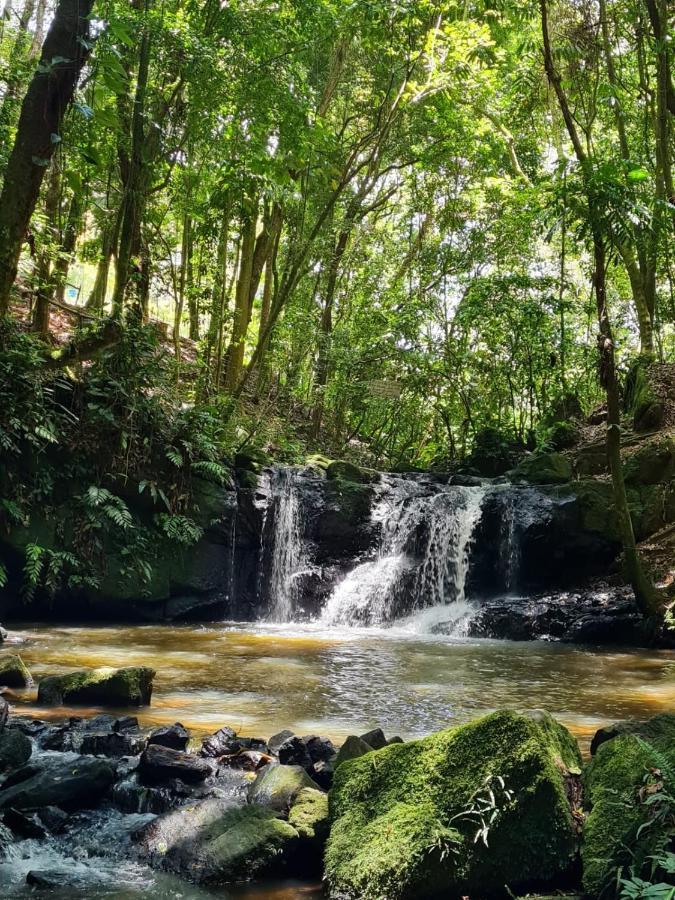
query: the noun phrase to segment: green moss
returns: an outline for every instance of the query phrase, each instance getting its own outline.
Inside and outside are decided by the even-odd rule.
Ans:
[[[327,837],[328,829],[328,796],[323,791],[312,788],[303,788],[298,793],[292,804],[288,818],[289,824],[294,827],[301,837],[323,841]]]
[[[305,788],[319,789],[318,786],[300,766],[276,765],[270,765],[261,771],[249,789],[248,796],[249,802],[269,806],[279,811],[287,811],[301,790]]]
[[[210,825],[200,839],[199,863],[209,873],[205,880],[220,882],[247,880],[264,872],[269,872],[282,862],[281,856],[289,844],[297,840],[299,834],[291,825],[279,818],[277,812],[263,807],[249,806],[239,809],[229,810],[218,820]]]
[[[555,452],[533,454],[525,458],[516,468],[513,472],[513,477],[534,484],[560,484],[568,482],[572,477],[572,467],[570,461],[562,454]]]
[[[544,882],[566,872],[576,853],[576,834],[562,776],[570,770],[580,771],[579,750],[569,732],[543,713],[531,718],[502,711],[465,726],[441,732],[423,740],[392,745],[339,766],[330,795],[331,832],[326,851],[326,875],[331,888],[338,894],[372,900],[448,894],[501,892],[507,883],[512,889],[536,879]],[[484,790],[490,777],[502,810],[489,831],[489,850],[476,837],[478,822],[468,812],[476,793]],[[514,793],[510,802],[493,779],[503,777],[506,789]]]
[[[33,684],[33,678],[19,655],[3,654],[0,657],[0,685],[8,687],[21,688],[29,686]]]
[[[584,771],[584,790],[585,802],[590,810],[584,826],[582,843],[583,885],[587,893],[597,896],[603,887],[615,881],[618,867],[635,866],[637,872],[656,847],[661,834],[658,828],[645,828],[637,835],[641,825],[648,821],[649,808],[645,805],[640,791],[651,769],[659,769],[667,790],[675,791],[672,773],[675,769],[675,716],[657,716],[648,723],[627,723],[616,736],[600,745],[591,762]]]
[[[356,483],[360,483],[364,484],[371,483],[377,478],[377,473],[367,470],[347,461],[337,460],[329,463],[326,467],[326,474],[328,479],[333,481],[340,480]]]
[[[307,457],[304,464],[309,467],[325,473],[327,469],[333,461],[324,455],[317,453]]]
[[[155,671],[144,667],[130,667],[116,670],[108,668],[78,671],[58,676],[48,676],[40,681],[38,689],[38,701],[48,705],[61,705],[65,703],[122,706],[136,706],[149,705]]]
[[[669,436],[657,440],[653,440],[645,444],[625,459],[624,466],[624,473],[627,484],[635,485],[647,485],[668,482],[675,477],[675,437]]]
[[[347,521],[355,523],[367,519],[370,514],[372,495],[372,488],[368,485],[340,479],[331,481],[327,485],[327,497],[335,502],[339,508],[341,514]]]

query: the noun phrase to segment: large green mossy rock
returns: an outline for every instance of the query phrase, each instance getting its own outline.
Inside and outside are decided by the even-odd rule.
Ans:
[[[634,485],[648,485],[668,482],[675,477],[675,438],[671,435],[647,442],[624,460],[624,473],[627,484]]]
[[[323,843],[327,837],[329,829],[328,819],[329,815],[328,798],[327,794],[314,788],[307,787],[301,789],[296,796],[289,811],[288,820],[289,824],[293,826],[301,837]]]
[[[248,799],[250,803],[264,805],[285,813],[289,809],[301,790],[306,788],[319,789],[318,785],[313,781],[304,769],[299,766],[283,765],[270,765],[262,769],[250,787],[248,793]]]
[[[15,688],[21,688],[29,686],[33,684],[33,678],[19,655],[5,654],[0,656],[0,685]]]
[[[522,480],[532,484],[542,485],[551,484],[564,484],[572,479],[572,466],[568,458],[556,452],[533,454],[527,457],[517,466],[512,475],[515,480]]]
[[[268,808],[257,806],[236,807],[229,801],[208,799],[159,816],[137,835],[140,852],[155,866],[169,869],[199,883],[223,883],[245,881],[257,876],[269,875],[284,868],[290,855],[294,854],[299,842],[298,832],[276,812]]]
[[[549,883],[567,872],[577,855],[577,832],[566,793],[565,778],[580,773],[580,753],[572,735],[545,713],[529,717],[506,711],[412,742],[393,745],[344,763],[336,769],[334,784],[329,796],[331,830],[326,851],[326,877],[333,895],[364,900],[398,900],[404,898],[479,896],[502,894],[534,882]],[[479,835],[482,817],[474,812],[482,802],[490,804],[490,790],[496,799],[497,816],[487,829],[488,848]]]
[[[153,680],[156,673],[153,669],[142,667],[130,667],[119,669],[103,668],[79,671],[66,674],[46,677],[40,681],[38,689],[38,702],[47,705],[78,704],[108,706],[142,706],[150,704]]]
[[[341,460],[336,460],[329,463],[325,469],[327,478],[332,481],[339,480],[345,480],[350,482],[367,484],[376,481],[379,477],[378,473],[371,470],[364,469],[350,462]]]
[[[606,887],[612,897],[611,885],[617,883],[617,871],[623,869],[624,875],[632,866],[636,874],[649,865],[649,857],[656,849],[663,836],[661,827],[648,824],[655,809],[656,795],[660,792],[675,793],[675,714],[664,714],[644,723],[625,723],[613,727],[613,736],[598,745],[594,757],[584,771],[583,780],[585,802],[590,811],[584,825],[582,841],[583,885],[588,895],[597,896]]]

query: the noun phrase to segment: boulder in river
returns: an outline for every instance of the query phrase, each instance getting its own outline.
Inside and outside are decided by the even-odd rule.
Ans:
[[[251,785],[248,792],[249,803],[264,805],[281,812],[286,812],[291,806],[296,797],[303,788],[310,788],[319,789],[318,785],[314,782],[303,768],[299,766],[271,765],[261,770],[256,779]]]
[[[5,728],[0,733],[0,772],[21,767],[28,761],[32,753],[32,744],[29,738],[19,730],[14,728]]]
[[[215,758],[233,751],[230,748],[236,737],[236,732],[228,726],[224,726],[213,734],[206,737],[202,740],[202,745],[200,753],[202,756]]]
[[[624,877],[631,871],[639,877],[650,870],[651,857],[662,845],[665,825],[658,822],[658,805],[670,802],[666,796],[669,790],[668,780],[664,774],[675,769],[675,714],[662,714],[644,722],[628,722],[612,728],[613,734],[605,734],[603,740],[594,739],[595,751],[593,758],[584,771],[584,801],[589,810],[584,826],[581,851],[583,867],[583,888],[588,895],[597,896],[610,879],[616,884],[617,870],[623,869]]]
[[[181,723],[176,723],[172,725],[158,727],[151,732],[148,738],[148,745],[156,744],[176,750],[185,751],[189,743],[190,733]]]
[[[353,759],[358,758],[372,752],[374,748],[365,742],[362,738],[355,735],[350,735],[344,742],[339,750],[334,764],[336,768],[344,762]]]
[[[44,677],[40,682],[38,689],[38,702],[46,705],[87,704],[107,706],[142,706],[150,704],[155,670],[145,667],[129,667],[120,669],[102,668],[72,672],[67,674]]]
[[[146,744],[146,739],[142,734],[129,731],[117,732],[112,731],[107,733],[85,733],[82,737],[80,748],[80,753],[115,758],[126,756],[136,756],[142,752]]]
[[[2,697],[0,695],[0,730],[3,729],[6,724],[9,717],[10,709],[9,703]]]
[[[207,760],[198,756],[186,753],[157,744],[150,744],[141,756],[138,772],[143,782],[149,785],[159,785],[176,778],[188,783],[199,783],[214,773],[214,765]]]
[[[11,807],[22,810],[31,810],[54,805],[68,811],[95,807],[114,779],[114,771],[110,763],[102,759],[84,756],[79,758],[42,759],[38,763],[27,766],[13,774],[11,782],[7,781],[0,792],[0,810]]]
[[[532,718],[512,712],[498,712],[466,725],[403,744],[394,744],[357,759],[345,761],[336,770],[330,797],[331,830],[326,849],[326,879],[335,895],[363,900],[425,896],[484,896],[503,892],[505,883],[514,892],[535,881],[542,886],[564,877],[574,862],[578,847],[577,830],[566,789],[575,784],[581,765],[579,749],[571,734],[545,713]]]
[[[141,852],[153,865],[171,870],[199,883],[223,883],[249,880],[253,877],[277,873],[285,868],[290,858],[295,858],[299,842],[299,833],[274,810],[259,806],[235,807],[230,801],[209,799],[161,816],[143,828],[137,837]]]
[[[329,814],[328,795],[322,791],[307,787],[301,789],[296,796],[289,811],[288,821],[297,831],[300,836],[324,844],[329,832],[328,818]]]
[[[0,656],[0,685],[13,688],[22,688],[27,687],[33,684],[33,679],[29,671],[23,662],[20,656],[11,654]]]

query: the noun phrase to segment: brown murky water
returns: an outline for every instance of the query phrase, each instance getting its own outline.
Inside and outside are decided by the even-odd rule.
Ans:
[[[675,708],[675,652],[585,648],[557,644],[508,642],[434,637],[401,630],[322,630],[317,627],[227,624],[203,626],[68,627],[32,625],[12,630],[12,641],[0,653],[18,652],[36,677],[85,667],[147,665],[157,669],[152,707],[135,712],[144,724],[183,722],[197,737],[227,724],[244,734],[266,737],[286,727],[301,733],[318,732],[338,740],[380,724],[390,734],[413,737],[468,720],[496,708],[547,709],[575,732],[584,746],[600,724],[623,718],[646,716]],[[14,696],[21,711],[44,718],[83,713],[81,709],[44,709],[36,706],[34,689]]]

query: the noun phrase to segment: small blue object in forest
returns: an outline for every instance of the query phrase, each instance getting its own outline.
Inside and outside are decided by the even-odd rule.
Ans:
[[[68,300],[77,300],[79,294],[79,290],[75,287],[69,286],[66,293]]]

